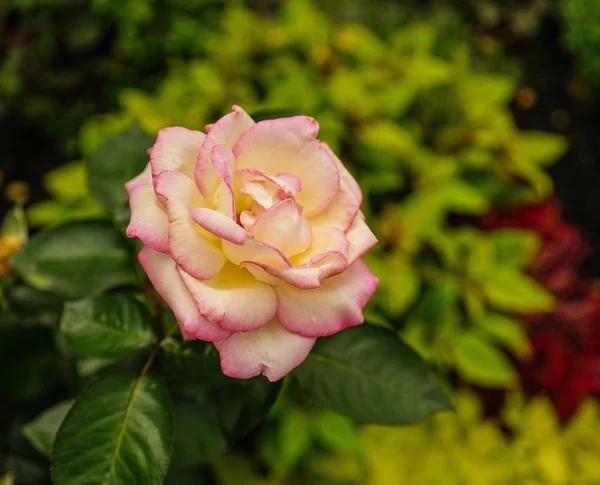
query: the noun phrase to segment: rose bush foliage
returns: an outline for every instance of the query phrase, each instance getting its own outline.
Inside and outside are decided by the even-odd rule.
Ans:
[[[281,378],[305,359],[317,337],[330,335],[363,322],[362,309],[377,287],[377,279],[360,259],[377,241],[360,212],[362,193],[355,180],[327,145],[317,139],[318,125],[314,119],[302,116],[256,122],[241,108],[235,105],[232,112],[208,127],[207,134],[178,127],[163,128],[150,152],[150,161],[144,172],[127,183],[132,216],[126,235],[140,238],[146,245],[139,254],[139,259],[152,283],[174,312],[185,338],[212,341],[220,353],[223,372],[231,377],[249,378],[262,373],[273,381]]]

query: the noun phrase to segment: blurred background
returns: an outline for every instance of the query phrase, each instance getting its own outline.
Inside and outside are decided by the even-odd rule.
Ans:
[[[164,126],[177,125],[200,130],[238,104],[259,117],[301,113],[315,117],[321,125],[320,138],[328,142],[356,177],[365,193],[365,213],[380,242],[367,261],[380,278],[380,287],[366,311],[367,323],[394,329],[433,365],[454,401],[456,413],[442,414],[410,428],[364,426],[305,402],[290,386],[275,406],[266,425],[232,450],[207,456],[203,448],[177,452],[177,466],[168,479],[171,484],[202,483],[190,477],[190,469],[210,466],[211,483],[371,485],[600,484],[600,412],[595,397],[600,394],[600,195],[600,6],[598,0],[286,0],[3,0],[0,9],[0,217],[14,204],[24,206],[31,230],[41,230],[74,220],[108,217],[103,206],[89,194],[86,167],[104,142],[135,125],[153,136]],[[46,483],[44,461],[31,450],[13,454],[15,437],[0,437],[0,452],[23,485]],[[0,237],[0,290],[12,272],[7,260],[19,245]],[[48,393],[48,380],[20,398],[26,403]]]

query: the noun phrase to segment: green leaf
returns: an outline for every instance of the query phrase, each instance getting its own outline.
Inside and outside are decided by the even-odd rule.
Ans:
[[[276,475],[283,476],[288,475],[310,448],[312,443],[311,435],[310,416],[304,412],[297,409],[292,409],[283,415],[278,424],[276,440],[275,443],[276,447],[273,451],[273,455],[270,461]]]
[[[73,405],[73,399],[61,402],[46,410],[24,426],[22,430],[25,435],[36,449],[45,454],[50,455],[53,443],[57,432],[66,415]]]
[[[26,215],[30,225],[34,227],[48,226],[54,224],[54,225],[65,220],[68,207],[64,202],[59,202],[52,200],[41,200],[28,206],[26,210]]]
[[[421,325],[431,328],[439,328],[455,308],[459,298],[459,289],[456,281],[450,278],[447,278],[440,281],[436,286],[428,288],[424,293],[413,311],[410,315],[411,320],[414,319],[419,320]]]
[[[469,76],[462,81],[459,86],[459,90],[466,103],[476,106],[482,105],[486,106],[491,104],[500,105],[506,104],[512,98],[515,88],[515,80],[511,77],[505,75],[484,73],[477,73]],[[489,110],[489,108],[482,108],[482,110]]]
[[[46,310],[50,309],[57,310],[62,310],[63,300],[54,294],[49,292],[41,291],[24,284],[17,284],[10,287],[6,292],[7,299],[15,309],[28,313],[35,313],[41,310]]]
[[[511,386],[515,381],[517,376],[515,371],[506,357],[500,351],[485,340],[476,334],[467,332],[462,335],[457,344],[455,350],[456,366],[458,371],[462,378],[468,382],[479,385],[489,387],[504,387]]]
[[[47,173],[44,177],[44,187],[53,198],[62,201],[70,202],[85,198],[88,194],[87,174],[85,164],[81,162],[72,162],[61,166]]]
[[[438,58],[422,53],[422,54],[413,56],[410,62],[410,66],[406,73],[406,82],[410,88],[425,89],[447,81],[452,74],[452,68],[450,64],[440,58]]]
[[[134,125],[105,142],[91,157],[88,164],[89,174],[89,184],[92,195],[109,210],[113,211],[126,203],[128,199],[124,184],[142,172],[148,162],[148,155],[147,150],[154,144],[154,139],[137,125]]]
[[[271,383],[263,376],[258,376],[251,379],[237,380],[217,391],[217,404],[219,420],[223,432],[229,441],[233,441],[246,435],[264,421],[276,399],[282,386],[282,381]]]
[[[282,118],[293,117],[301,115],[302,113],[292,110],[264,110],[251,113],[252,119],[256,122],[267,120]]]
[[[488,236],[495,246],[496,250],[496,257],[499,265],[523,268],[530,264],[533,258],[537,253],[540,246],[540,242],[538,237],[535,232],[512,229],[503,229],[490,232]]]
[[[216,406],[206,398],[195,402],[187,402],[175,403],[173,408],[174,418],[174,446],[172,466],[189,467],[211,461],[224,451],[227,445],[219,425]]]
[[[397,315],[401,314],[411,305],[418,295],[421,283],[419,275],[411,261],[402,251],[397,251],[389,257],[384,259],[379,257],[370,257],[368,262],[369,266],[380,280],[380,284],[381,290],[377,298],[381,298],[382,304],[388,313]]]
[[[364,125],[358,135],[360,142],[364,144],[370,149],[380,151],[393,156],[408,156],[413,153],[415,145],[415,139],[411,133],[401,126],[389,120],[381,120],[372,122]]]
[[[488,202],[482,193],[470,184],[459,181],[455,181],[440,188],[440,196],[444,198],[445,202],[445,207],[454,211],[467,214],[481,214],[488,209]]]
[[[114,484],[159,485],[163,480],[168,469],[173,439],[171,408],[168,392],[160,380],[150,375],[110,374],[91,384],[79,397],[59,429],[53,448],[51,473],[53,485],[103,485]]]
[[[218,481],[219,485],[274,485],[273,481],[264,479],[255,468],[248,458],[241,454],[228,453],[221,456],[213,463],[213,469]]]
[[[185,391],[185,388],[191,384],[198,384],[205,387],[232,383],[231,379],[223,374],[220,365],[219,355],[212,343],[203,342],[198,340],[182,342],[174,338],[167,338],[161,342],[159,358],[161,359],[162,367],[169,382],[173,381]]]
[[[517,313],[534,312],[543,312],[550,311],[554,308],[555,300],[553,296],[543,287],[530,277],[513,268],[497,268],[487,273],[483,282],[483,289],[486,296],[491,305],[498,309]]]
[[[477,322],[478,326],[489,338],[494,340],[508,349],[514,352],[518,355],[523,355],[528,353],[530,349],[529,341],[524,322],[507,316],[493,313],[488,313]]]
[[[28,221],[32,227],[47,227],[45,228],[57,227],[68,222],[102,219],[106,219],[107,214],[103,206],[89,195],[88,197],[73,202],[69,202],[49,200],[43,200],[35,203],[29,206],[26,211]]]
[[[336,413],[329,411],[322,411],[315,415],[311,416],[311,426],[313,433],[321,443],[332,451],[336,452],[351,453],[358,453],[362,449],[360,436],[353,423],[350,419]]]
[[[60,325],[60,330],[70,347],[85,356],[101,358],[117,358],[132,354],[149,347],[154,344],[156,340],[152,328],[152,318],[147,308],[132,296],[127,295],[111,294],[66,303]]]
[[[208,485],[202,469],[194,468],[178,468],[171,466],[163,483],[163,485]]]
[[[52,230],[39,233],[12,258],[12,263],[20,275],[32,286],[38,289],[51,291],[67,299],[74,299],[99,293],[114,286],[135,283],[135,276],[129,265],[126,242],[121,234],[109,223],[97,221],[72,223]]]
[[[449,402],[441,390],[433,372],[419,356],[393,333],[380,328],[364,324],[357,327],[349,328],[333,336],[319,339],[306,361],[297,369],[296,374],[302,386],[338,413],[360,421],[385,424],[412,424],[437,411],[451,408]]]
[[[550,165],[564,155],[568,148],[568,143],[566,138],[560,135],[547,132],[537,131],[524,131],[520,133],[518,148],[521,150],[519,154],[534,162],[544,166]]]
[[[28,240],[28,229],[26,217],[22,207],[18,205],[14,205],[7,213],[3,220],[0,230],[0,236],[8,235],[12,236],[24,245]]]

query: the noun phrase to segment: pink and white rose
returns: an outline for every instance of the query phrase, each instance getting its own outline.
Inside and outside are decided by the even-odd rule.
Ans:
[[[144,171],[126,184],[130,199],[131,219],[126,235],[140,238],[145,245],[139,255],[139,260],[156,289],[173,311],[180,325],[184,338],[211,341],[219,351],[223,373],[231,377],[249,378],[263,373],[271,382],[282,378],[306,358],[317,337],[330,335],[363,322],[362,309],[374,292],[378,281],[360,258],[378,242],[360,212],[362,193],[355,180],[328,146],[317,139],[318,125],[314,119],[302,116],[255,122],[241,107],[234,106],[233,111],[207,127],[207,134],[180,127],[171,127],[161,130],[150,152],[150,162]]]

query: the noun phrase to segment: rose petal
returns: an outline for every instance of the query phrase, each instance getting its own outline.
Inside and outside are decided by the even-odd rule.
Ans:
[[[262,327],[274,317],[277,305],[274,290],[268,285],[260,282],[245,270],[228,263],[212,280],[203,281],[197,280],[181,269],[180,274],[191,294],[200,314],[206,319],[216,323],[223,329],[238,332],[245,332],[255,330]]]
[[[340,176],[340,190],[331,205],[322,213],[317,216],[310,219],[311,226],[329,226],[338,228],[346,231],[350,227],[356,216],[362,203],[363,197],[360,188],[355,180],[347,169],[343,165],[339,159],[326,144],[321,142],[322,148],[335,160]]]
[[[259,186],[263,188],[263,192],[268,198],[268,200],[263,199],[265,203],[255,198],[263,207],[268,208],[281,200],[288,198],[295,198],[296,193],[302,190],[301,180],[292,174],[280,173],[275,176],[271,176],[256,168],[236,169],[236,183],[237,191],[254,197],[251,187]]]
[[[352,225],[346,234],[346,236],[350,242],[350,246],[348,252],[348,264],[352,264],[357,259],[361,257],[376,245],[378,241],[376,237],[372,232],[366,223],[363,213],[359,212],[354,220]]]
[[[197,226],[190,216],[190,207],[201,203],[201,198],[192,180],[181,173],[172,171],[163,171],[156,179],[156,193],[166,201],[169,224],[169,250],[174,260],[188,273],[196,278],[205,280],[214,277],[221,269],[225,263],[225,258],[221,250],[201,235]]]
[[[349,252],[350,244],[344,231],[333,227],[321,227],[317,226],[312,228],[312,239],[311,244],[304,252],[299,254],[292,258],[292,262],[296,268],[310,262],[316,264],[323,259],[323,255],[328,254],[333,252],[345,255]]]
[[[189,292],[176,269],[176,265],[170,256],[156,251],[147,246],[140,251],[138,258],[153,286],[172,310],[185,336],[208,341],[226,340],[230,334],[214,323],[208,321],[201,317]]]
[[[279,172],[274,179],[282,181],[288,186],[293,189],[294,192],[300,192],[302,189],[302,183],[299,177],[289,173],[283,172]]]
[[[245,211],[241,212],[239,218],[240,218],[240,222],[242,226],[246,231],[250,231],[255,222],[257,218],[262,212],[256,211],[253,206],[253,211]],[[256,207],[259,204],[255,204]],[[264,208],[263,211],[264,213]]]
[[[359,210],[362,201],[356,198],[347,185],[342,179],[340,190],[333,202],[325,211],[309,220],[311,226],[334,227],[346,231],[352,224]]]
[[[249,204],[257,203],[265,209],[267,209],[279,202],[278,188],[273,186],[272,184],[265,184],[264,182],[256,180],[251,180],[244,183],[240,189],[239,193],[250,197]]]
[[[224,374],[236,378],[250,378],[262,374],[272,382],[279,380],[305,360],[313,346],[316,339],[303,337],[289,332],[279,324],[276,318],[261,329],[246,333],[236,333],[228,340],[224,342],[216,342],[215,346],[220,353],[221,365]]]
[[[316,139],[318,125],[314,119],[303,116],[261,121],[250,128],[243,134],[233,148],[233,152],[236,158],[236,169],[256,168],[271,176],[283,172],[294,175],[302,181],[302,191],[296,195],[297,201],[303,206],[305,216],[310,218],[323,212],[333,201],[340,188],[340,177],[335,162]]]
[[[130,196],[129,201],[131,212],[131,219],[126,231],[127,237],[132,238],[138,237],[143,243],[158,251],[165,253],[169,252],[168,234],[169,228],[169,223],[167,214],[155,195],[154,189],[151,184],[139,184],[130,186]]]
[[[206,135],[198,131],[189,130],[181,127],[167,127],[159,131],[156,142],[150,151],[150,159],[151,171],[154,182],[156,185],[156,179],[163,170],[170,170],[183,173],[190,177],[192,176],[195,162]]]
[[[250,234],[258,240],[280,249],[288,258],[304,251],[310,246],[312,237],[310,225],[305,217],[301,214],[301,209],[293,199],[285,199],[270,208],[257,218],[251,229]]]
[[[292,267],[292,264],[279,249],[250,237],[244,241],[242,245],[238,245],[225,240],[221,241],[224,254],[233,264],[238,265],[246,261],[252,261],[268,265],[272,267],[282,269]]]
[[[355,179],[337,156],[331,149],[327,143],[320,141],[321,148],[333,159],[335,163],[339,173],[341,182],[345,184],[349,190],[360,203],[359,205],[362,204],[363,196],[362,192],[358,184]]]
[[[308,337],[315,337],[331,335],[336,333],[347,327],[359,325],[364,321],[362,310],[376,289],[378,280],[361,260],[357,260],[342,273],[324,280],[318,288],[310,290],[302,290],[290,285],[278,285],[273,287],[277,295],[278,305],[277,315],[282,325],[290,331]]]
[[[291,261],[294,267],[288,267],[282,266],[274,267],[264,263],[253,261],[246,261],[241,264],[262,281],[271,284],[281,283],[282,281],[301,289],[313,289],[319,287],[322,280],[342,272],[348,265],[346,256],[350,245],[344,232],[338,229],[330,227],[325,228],[315,227],[312,231],[312,242],[310,248],[294,257]]]
[[[248,238],[247,232],[230,218],[224,214],[220,212],[206,208],[195,207],[190,210],[190,215],[195,222],[209,232],[219,237],[235,244],[240,245]]]
[[[212,161],[212,154],[213,148],[217,145],[223,145],[229,148],[233,147],[243,133],[249,128],[255,124],[251,117],[240,107],[235,105],[231,108],[235,111],[224,116],[211,126],[206,138],[199,151],[194,170],[194,178],[197,185],[206,200],[212,200],[221,182],[221,178]]]
[[[322,281],[331,276],[341,273],[347,266],[347,261],[345,256],[334,251],[328,253],[322,254],[320,259],[315,263],[310,262],[300,267],[292,268],[279,269],[266,264],[249,261],[242,262],[242,266],[249,270],[260,280],[270,284],[274,284],[278,282],[284,282],[304,290],[314,289],[319,287]],[[265,273],[276,280],[268,279]]]
[[[213,198],[213,207],[218,211],[226,215],[232,219],[236,218],[235,198],[233,191],[233,179],[232,175],[234,159],[233,154],[229,148],[224,145],[215,145],[212,152],[212,162],[221,180]]]

